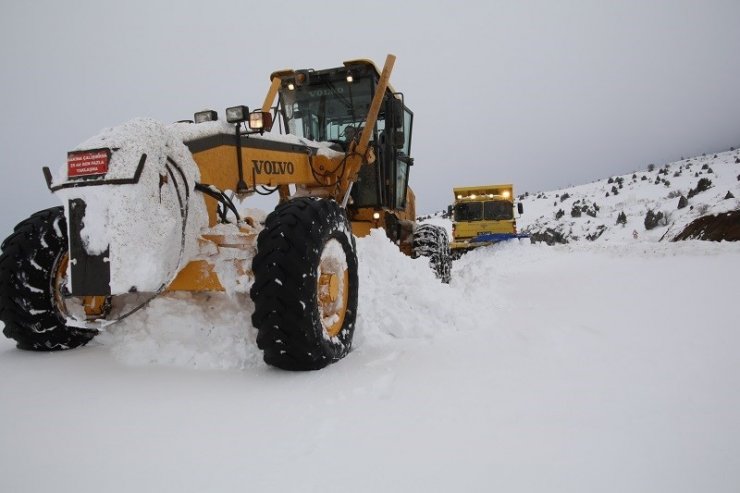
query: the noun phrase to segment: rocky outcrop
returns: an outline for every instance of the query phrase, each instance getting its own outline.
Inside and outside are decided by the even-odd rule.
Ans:
[[[701,217],[688,224],[685,229],[672,240],[677,241],[689,239],[694,239],[714,241],[740,241],[740,210],[737,210],[716,215],[709,215]]]
[[[562,232],[555,230],[551,228],[547,228],[547,229],[535,232],[530,232],[530,239],[532,243],[544,242],[549,245],[560,244],[565,244],[569,242]]]

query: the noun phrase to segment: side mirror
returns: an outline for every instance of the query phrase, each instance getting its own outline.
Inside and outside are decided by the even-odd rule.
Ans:
[[[523,214],[524,210],[523,204],[520,202],[517,203],[517,208],[518,212],[520,215]]]
[[[402,100],[395,97],[392,100],[392,104],[393,120],[395,124],[396,128],[403,128],[404,118],[404,104]]]

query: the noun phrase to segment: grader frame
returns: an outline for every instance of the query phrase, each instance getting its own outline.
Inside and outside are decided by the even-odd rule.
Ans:
[[[240,181],[251,194],[261,187],[271,187],[279,193],[281,203],[297,195],[332,199],[346,208],[355,236],[366,236],[372,228],[383,227],[405,253],[411,254],[411,236],[415,214],[415,196],[407,184],[407,167],[404,177],[390,176],[392,190],[364,207],[356,206],[357,200],[351,193],[363,166],[368,167],[363,176],[378,176],[378,171],[372,169],[378,159],[371,139],[388,139],[380,144],[382,154],[399,154],[399,145],[409,151],[406,141],[399,143],[399,139],[410,139],[411,122],[407,121],[412,114],[403,104],[402,96],[394,92],[389,82],[395,59],[395,55],[388,55],[381,72],[370,60],[349,60],[341,67],[317,72],[312,70],[282,70],[271,74],[271,84],[259,113],[277,116],[279,125],[287,127],[291,124],[284,98],[275,106],[275,99],[282,93],[312,89],[311,80],[321,78],[345,81],[347,90],[364,79],[372,85],[372,99],[360,126],[362,133],[337,144],[334,152],[319,149],[300,142],[265,139],[257,135],[238,131],[231,135],[225,134],[186,142],[199,166],[202,181],[220,190],[238,190]],[[213,266],[204,260],[194,260],[182,270],[169,286],[168,290],[196,291],[223,290]],[[386,175],[397,175],[396,166],[412,165],[412,160],[406,155],[382,164]],[[218,222],[217,201],[206,200],[210,226]],[[380,137],[376,127],[382,109],[385,124],[382,133],[393,137]],[[217,236],[204,236],[202,241],[210,241],[221,247],[227,239]],[[235,243],[245,245],[249,242],[248,235]],[[366,190],[376,184],[372,183],[360,183]],[[315,91],[326,91],[321,84]],[[248,266],[240,265],[240,270],[248,270]],[[227,240],[234,246],[234,237]]]

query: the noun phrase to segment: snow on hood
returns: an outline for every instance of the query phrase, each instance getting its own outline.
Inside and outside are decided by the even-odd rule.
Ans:
[[[55,192],[65,204],[65,212],[69,218],[69,200],[80,199],[86,203],[86,209],[81,235],[87,254],[97,255],[108,249],[111,274],[111,294],[126,293],[133,289],[140,292],[155,292],[172,280],[181,266],[196,254],[198,237],[202,228],[208,225],[207,214],[202,196],[194,192],[194,186],[201,175],[188,149],[176,133],[169,127],[153,120],[138,118],[116,127],[107,128],[78,146],[74,150],[110,148],[112,153],[105,180],[118,179],[132,179],[145,153],[147,157],[137,184],[109,184],[72,188],[63,188]],[[64,183],[67,179],[67,167],[63,166],[57,171],[53,184]]]
[[[196,124],[187,122],[180,122],[170,125],[171,130],[183,141],[186,142],[206,137],[223,134],[233,135],[235,131],[234,125],[227,122],[218,120],[219,121],[205,122]],[[253,139],[284,143],[305,146],[316,149],[317,154],[332,158],[341,158],[344,154],[331,148],[332,142],[321,142],[303,138],[290,134],[266,133],[264,134],[251,134],[248,138]]]

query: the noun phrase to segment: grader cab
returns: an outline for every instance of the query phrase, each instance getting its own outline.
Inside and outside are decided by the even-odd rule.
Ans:
[[[355,60],[327,70],[283,70],[272,74],[270,88],[261,108],[252,112],[245,106],[227,107],[224,121],[212,110],[196,113],[193,122],[167,126],[148,120],[136,120],[100,133],[68,154],[68,163],[55,174],[44,168],[48,188],[62,199],[63,206],[42,211],[21,222],[3,244],[0,259],[0,318],[5,324],[4,333],[23,349],[56,350],[85,345],[104,327],[144,308],[155,296],[168,291],[248,291],[255,305],[252,320],[266,363],[285,369],[306,370],[321,368],[345,356],[351,349],[358,303],[356,238],[379,226],[407,255],[427,257],[441,281],[449,283],[449,254],[447,236],[443,229],[415,223],[414,195],[408,185],[413,114],[388,83],[395,59],[391,54],[380,72],[371,61]],[[279,204],[261,224],[257,218],[242,216],[236,203],[254,194],[279,193]]]

